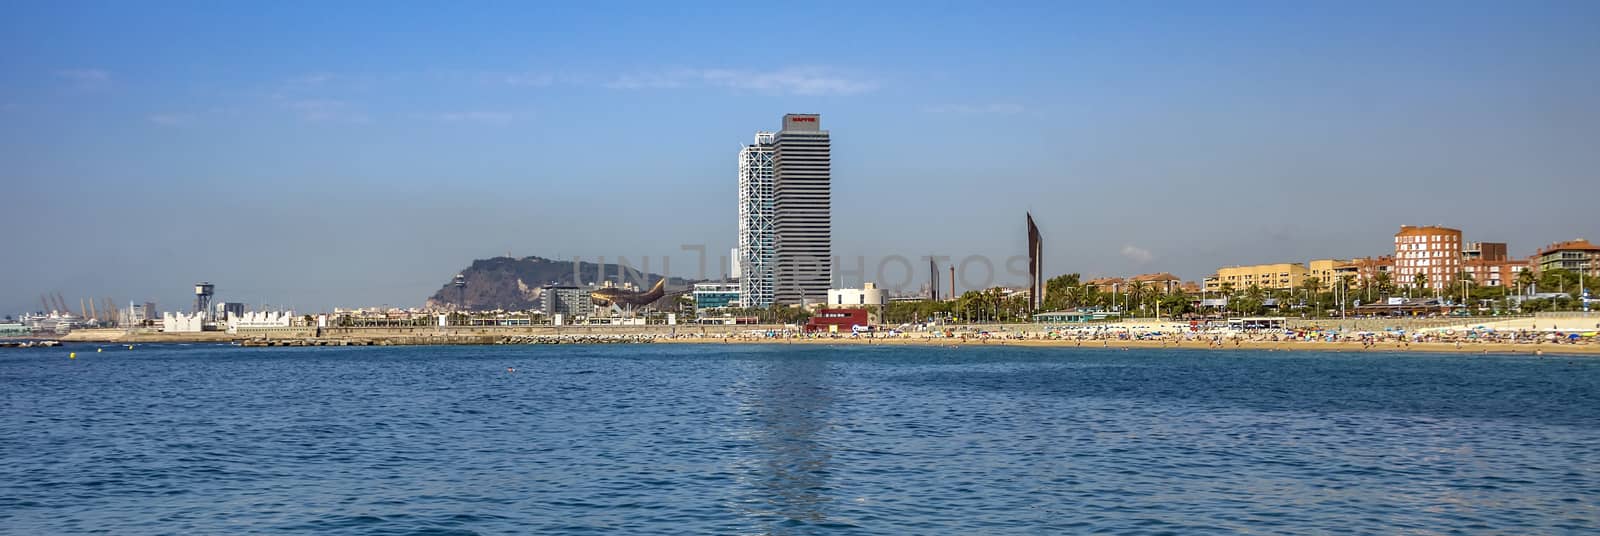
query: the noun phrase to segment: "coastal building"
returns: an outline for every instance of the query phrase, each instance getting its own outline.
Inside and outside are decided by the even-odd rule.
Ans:
[[[1395,259],[1391,256],[1380,256],[1376,257],[1367,257],[1352,259],[1348,265],[1337,268],[1340,272],[1353,273],[1357,276],[1356,284],[1368,284],[1377,280],[1379,274],[1389,274],[1392,280]]]
[[[1580,238],[1574,240],[1555,243],[1540,249],[1533,260],[1539,272],[1557,269],[1561,269],[1579,273],[1589,276],[1600,276],[1600,247]]]
[[[284,332],[286,328],[292,327],[294,315],[292,312],[265,312],[260,311],[241,314],[228,314],[225,321],[227,334],[245,334],[264,335]]]
[[[135,303],[130,302],[128,311],[126,315],[127,321],[133,325],[141,325],[160,317],[155,311],[154,302],[147,302],[143,304]]]
[[[827,301],[828,307],[837,308],[860,308],[868,306],[881,306],[887,303],[885,293],[872,282],[866,282],[861,289],[828,289],[827,294]]]
[[[1127,280],[1127,284],[1139,283],[1148,288],[1153,288],[1158,290],[1163,293],[1170,293],[1176,290],[1183,290],[1183,282],[1180,278],[1170,273],[1164,272],[1152,273],[1135,275]]]
[[[1473,284],[1481,286],[1497,287],[1514,285],[1517,274],[1527,268],[1527,262],[1504,260],[1493,260],[1478,258],[1463,260],[1462,271],[1471,277]]]
[[[66,333],[77,327],[81,319],[69,313],[62,313],[53,311],[47,314],[43,313],[25,314],[18,320],[33,333]]]
[[[1336,286],[1338,282],[1348,279],[1352,286],[1361,284],[1361,277],[1358,264],[1353,259],[1336,265],[1332,268],[1333,274],[1333,280]]]
[[[1125,281],[1122,277],[1102,277],[1089,280],[1083,284],[1086,287],[1093,288],[1096,292],[1107,293],[1118,292]]]
[[[171,333],[192,333],[204,331],[206,315],[202,313],[178,313],[168,312],[163,314],[161,331]]]
[[[694,285],[692,294],[697,312],[741,306],[741,285],[732,283],[703,283]]]
[[[1350,261],[1337,259],[1318,259],[1308,262],[1308,272],[1311,277],[1317,279],[1323,289],[1333,289],[1339,282],[1342,275],[1353,275],[1354,271],[1351,267]]]
[[[16,337],[31,335],[31,330],[25,325],[21,323],[0,323],[0,337]]]
[[[810,318],[804,327],[804,331],[824,331],[831,332],[852,331],[865,328],[871,324],[866,310],[858,308],[849,309],[825,308],[820,310]]]
[[[773,136],[773,222],[775,242],[774,301],[785,305],[824,300],[832,281],[831,218],[831,143],[829,132],[820,128],[820,116],[815,114],[789,114],[784,116],[782,129]]]
[[[1217,291],[1226,286],[1236,290],[1243,290],[1253,286],[1268,290],[1291,290],[1302,285],[1305,279],[1310,276],[1309,268],[1299,263],[1275,263],[1254,265],[1221,267],[1213,276],[1206,279],[1205,291]]]
[[[588,292],[582,286],[550,285],[541,288],[541,312],[552,317],[559,314],[570,320],[577,317],[587,317],[593,313],[594,307]]]
[[[1119,317],[1117,313],[1092,309],[1080,308],[1075,310],[1065,311],[1054,311],[1034,314],[1032,317],[1035,323],[1044,324],[1058,324],[1081,323],[1112,320]]]
[[[771,132],[756,132],[753,143],[740,149],[738,194],[739,198],[737,247],[734,253],[734,277],[739,280],[739,292],[744,303],[751,307],[768,307],[774,302],[774,268],[776,247],[774,201],[774,142],[775,134]]]
[[[1464,247],[1461,230],[1437,226],[1403,226],[1394,236],[1395,258],[1395,273],[1391,275],[1397,285],[1405,287],[1422,287],[1436,289],[1448,288],[1461,270]]]
[[[216,314],[215,318],[225,320],[232,316],[241,316],[245,315],[246,308],[246,304],[238,302],[225,302],[216,304]]]
[[[1462,249],[1462,260],[1467,261],[1479,260],[1486,261],[1508,261],[1508,243],[1486,242],[1467,242]]]

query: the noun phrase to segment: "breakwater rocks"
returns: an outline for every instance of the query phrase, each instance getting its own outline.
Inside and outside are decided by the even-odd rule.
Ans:
[[[504,337],[496,344],[631,344],[654,343],[657,336],[653,334],[563,334],[559,335],[540,335]]]
[[[369,340],[347,340],[343,339],[333,340],[305,339],[251,339],[236,342],[237,346],[248,347],[296,347],[319,346],[368,346],[381,343]]]
[[[61,342],[52,340],[43,340],[41,341],[0,341],[0,348],[24,348],[47,347],[54,347],[61,346]]]
[[[545,344],[638,344],[655,342],[659,334],[563,334],[496,336],[424,336],[369,339],[252,339],[235,342],[239,347],[300,347],[323,346],[397,346],[420,345],[522,345]]]

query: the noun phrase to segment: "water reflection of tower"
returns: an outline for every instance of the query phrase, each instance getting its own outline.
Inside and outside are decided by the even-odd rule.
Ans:
[[[768,534],[785,534],[804,530],[804,526],[826,521],[830,497],[826,492],[832,454],[827,439],[833,425],[828,416],[835,394],[829,382],[829,362],[818,359],[790,356],[770,363],[745,393],[745,414],[748,419],[747,436],[755,443],[750,457],[738,463],[746,472],[740,480],[745,484],[748,497],[741,501],[747,515],[764,524],[762,532]]]

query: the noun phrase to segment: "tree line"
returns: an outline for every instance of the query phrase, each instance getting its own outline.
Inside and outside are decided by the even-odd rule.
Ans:
[[[1388,271],[1358,282],[1354,275],[1344,274],[1330,285],[1315,277],[1306,277],[1293,289],[1266,288],[1253,284],[1239,288],[1229,282],[1195,295],[1175,286],[1137,281],[1122,283],[1111,289],[1085,283],[1079,273],[1067,273],[1046,281],[1046,295],[1040,311],[1029,311],[1026,293],[1014,293],[998,287],[984,290],[969,290],[953,300],[933,301],[927,300],[890,302],[883,312],[883,323],[917,323],[936,318],[965,323],[1030,321],[1033,312],[1091,310],[1114,312],[1133,317],[1179,317],[1199,313],[1216,313],[1230,315],[1257,315],[1291,310],[1309,317],[1338,316],[1342,306],[1348,312],[1360,304],[1380,303],[1391,297],[1437,297],[1486,313],[1497,313],[1581,310],[1580,288],[1593,292],[1600,287],[1600,277],[1586,276],[1560,268],[1540,272],[1522,271],[1510,285],[1486,286],[1475,280],[1470,273],[1462,271],[1444,288],[1431,288],[1425,275],[1400,283]],[[1197,304],[1200,298],[1226,298],[1226,306],[1201,308]],[[1557,293],[1564,297],[1518,299],[1540,293]]]

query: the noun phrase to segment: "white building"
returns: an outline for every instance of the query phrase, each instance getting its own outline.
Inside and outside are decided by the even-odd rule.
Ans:
[[[738,246],[736,250],[734,276],[740,280],[739,291],[747,307],[767,307],[773,303],[774,289],[775,233],[774,194],[774,155],[773,148],[774,132],[756,132],[753,144],[741,149],[739,155],[739,199]]]
[[[204,325],[205,315],[197,313],[193,314],[167,312],[163,314],[161,331],[172,333],[181,333],[200,332],[204,330]]]
[[[886,296],[873,282],[865,282],[862,289],[828,289],[827,294],[827,308],[857,308],[869,306],[882,306],[887,303]]]
[[[284,328],[292,326],[293,312],[249,312],[242,315],[229,314],[226,321],[227,332],[231,334],[237,334],[241,328],[245,329],[274,328]]]

